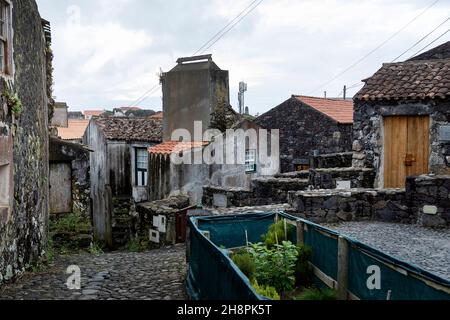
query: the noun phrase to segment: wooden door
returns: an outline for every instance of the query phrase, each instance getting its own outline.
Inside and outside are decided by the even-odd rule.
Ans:
[[[429,123],[430,121],[428,116],[393,116],[384,118],[384,188],[403,188],[405,185],[406,177],[408,176],[424,174],[428,173],[429,167]]]

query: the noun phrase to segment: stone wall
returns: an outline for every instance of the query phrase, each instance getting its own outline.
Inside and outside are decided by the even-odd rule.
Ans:
[[[450,227],[450,176],[430,176],[425,175],[417,177],[407,177],[406,187],[408,202],[411,209],[415,216],[419,216],[419,223],[426,227],[441,228]]]
[[[137,220],[136,205],[132,198],[124,197],[112,197],[112,215],[111,219],[112,231],[112,248],[116,249],[125,246],[136,232],[136,218]]]
[[[406,194],[404,190],[398,189],[377,190],[371,189],[354,189],[345,191],[331,190],[311,191],[289,192],[289,203],[292,208],[289,213],[309,220],[318,223],[335,223],[341,221],[376,221],[389,222],[412,223],[416,221],[417,217],[411,212],[407,206]]]
[[[41,20],[36,3],[32,0],[12,0],[13,8],[12,16],[14,35],[13,45],[14,51],[14,83],[11,77],[3,78],[0,82],[0,92],[7,92],[17,95],[22,104],[21,110],[12,110],[3,95],[0,110],[0,135],[6,137],[5,141],[9,141],[8,149],[12,152],[12,162],[2,166],[7,174],[7,179],[0,182],[3,186],[11,177],[10,190],[11,195],[10,200],[0,218],[0,283],[13,277],[23,272],[25,268],[38,261],[44,256],[46,251],[48,222],[48,199],[49,191],[48,182],[49,170],[48,147],[48,109],[45,44],[41,24]]]
[[[137,224],[137,234],[140,239],[145,239],[149,241],[152,247],[158,247],[166,245],[173,245],[177,243],[177,231],[176,218],[178,213],[190,206],[190,201],[188,197],[184,196],[176,196],[161,200],[144,203],[137,205],[137,213],[138,217]]]
[[[353,152],[345,152],[347,153],[342,153],[326,154],[314,156],[312,158],[312,169],[335,168],[339,168],[352,167]]]
[[[252,180],[251,187],[250,189],[240,188],[233,188],[210,186],[204,187],[203,196],[203,205],[211,207],[235,207],[256,206],[287,203],[289,191],[307,190],[309,183],[308,179],[292,178],[271,178],[257,178]]]
[[[430,152],[429,165],[430,173],[439,174],[449,174],[449,169],[445,163],[445,154],[450,154],[450,147],[449,142],[442,142],[439,138],[439,132],[441,125],[448,125],[450,122],[450,100],[435,100],[425,101],[409,101],[385,102],[361,101],[355,100],[354,129],[354,139],[353,148],[354,152],[353,165],[356,167],[367,167],[376,169],[375,188],[382,188],[384,183],[383,176],[383,116],[406,116],[429,115],[431,119],[430,134]]]
[[[300,160],[308,160],[312,154],[313,150],[317,150],[322,154],[334,153],[351,151],[352,147],[352,125],[343,125],[339,124],[323,114],[308,106],[303,104],[297,99],[293,97],[256,119],[256,123],[266,129],[280,129],[280,150],[281,172],[291,172],[296,170],[294,162]]]
[[[351,168],[340,168],[318,169],[314,169],[310,170],[309,182],[312,187],[316,189],[334,189],[338,188],[339,183],[344,183],[344,185],[350,184],[350,188],[374,188],[375,170],[368,168]],[[342,187],[340,188],[348,189],[348,187]]]

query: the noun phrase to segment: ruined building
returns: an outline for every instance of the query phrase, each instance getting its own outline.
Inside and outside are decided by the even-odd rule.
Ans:
[[[327,99],[314,97],[298,96],[292,96],[291,98],[256,119],[255,122],[262,127],[269,129],[280,129],[280,152],[281,172],[291,172],[305,170],[309,169],[311,156],[319,154],[339,153],[351,151],[352,147],[353,103],[351,100],[335,99]]]
[[[49,194],[48,179],[49,174],[48,141],[49,107],[50,102],[51,68],[47,68],[49,47],[49,35],[44,35],[41,18],[34,0],[23,1],[13,0],[11,1],[2,1],[0,7],[2,19],[0,23],[1,36],[0,41],[0,93],[2,91],[0,113],[0,283],[24,271],[27,266],[36,262],[45,254],[47,239],[48,201]]]
[[[91,192],[94,233],[96,239],[105,243],[111,247],[115,247],[126,244],[132,231],[132,216],[135,203],[148,200],[148,148],[162,142],[162,124],[159,120],[144,118],[100,117],[91,119],[84,137],[84,144],[94,151],[90,157]]]

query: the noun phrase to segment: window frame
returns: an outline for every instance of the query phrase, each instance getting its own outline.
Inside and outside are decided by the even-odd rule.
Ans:
[[[12,22],[11,24],[12,16],[12,4],[10,0],[0,0],[0,18],[4,20],[0,20],[3,25],[3,34],[0,34],[0,42],[2,43],[3,49],[1,49],[0,56],[1,60],[0,65],[0,75],[5,76],[12,76],[12,63],[13,65],[12,56]]]
[[[135,186],[140,187],[146,187],[148,184],[148,159],[149,161],[148,153],[147,148],[143,147],[136,147],[134,148],[135,156]],[[144,151],[147,155],[147,162],[146,167],[145,169],[141,168],[139,168],[139,151]],[[143,180],[139,181],[139,175],[140,171],[142,174],[142,179]]]
[[[248,174],[255,173],[257,170],[257,150],[253,149],[247,149],[245,152],[245,170],[246,174]],[[252,166],[252,169],[250,169],[250,166]],[[251,157],[249,156],[252,155]]]

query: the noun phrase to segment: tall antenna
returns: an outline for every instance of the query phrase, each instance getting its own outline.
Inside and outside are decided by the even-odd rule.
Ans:
[[[238,95],[239,105],[239,113],[242,114],[244,113],[245,107],[245,93],[248,89],[248,85],[246,83],[242,82],[240,82],[239,85],[239,91]]]

